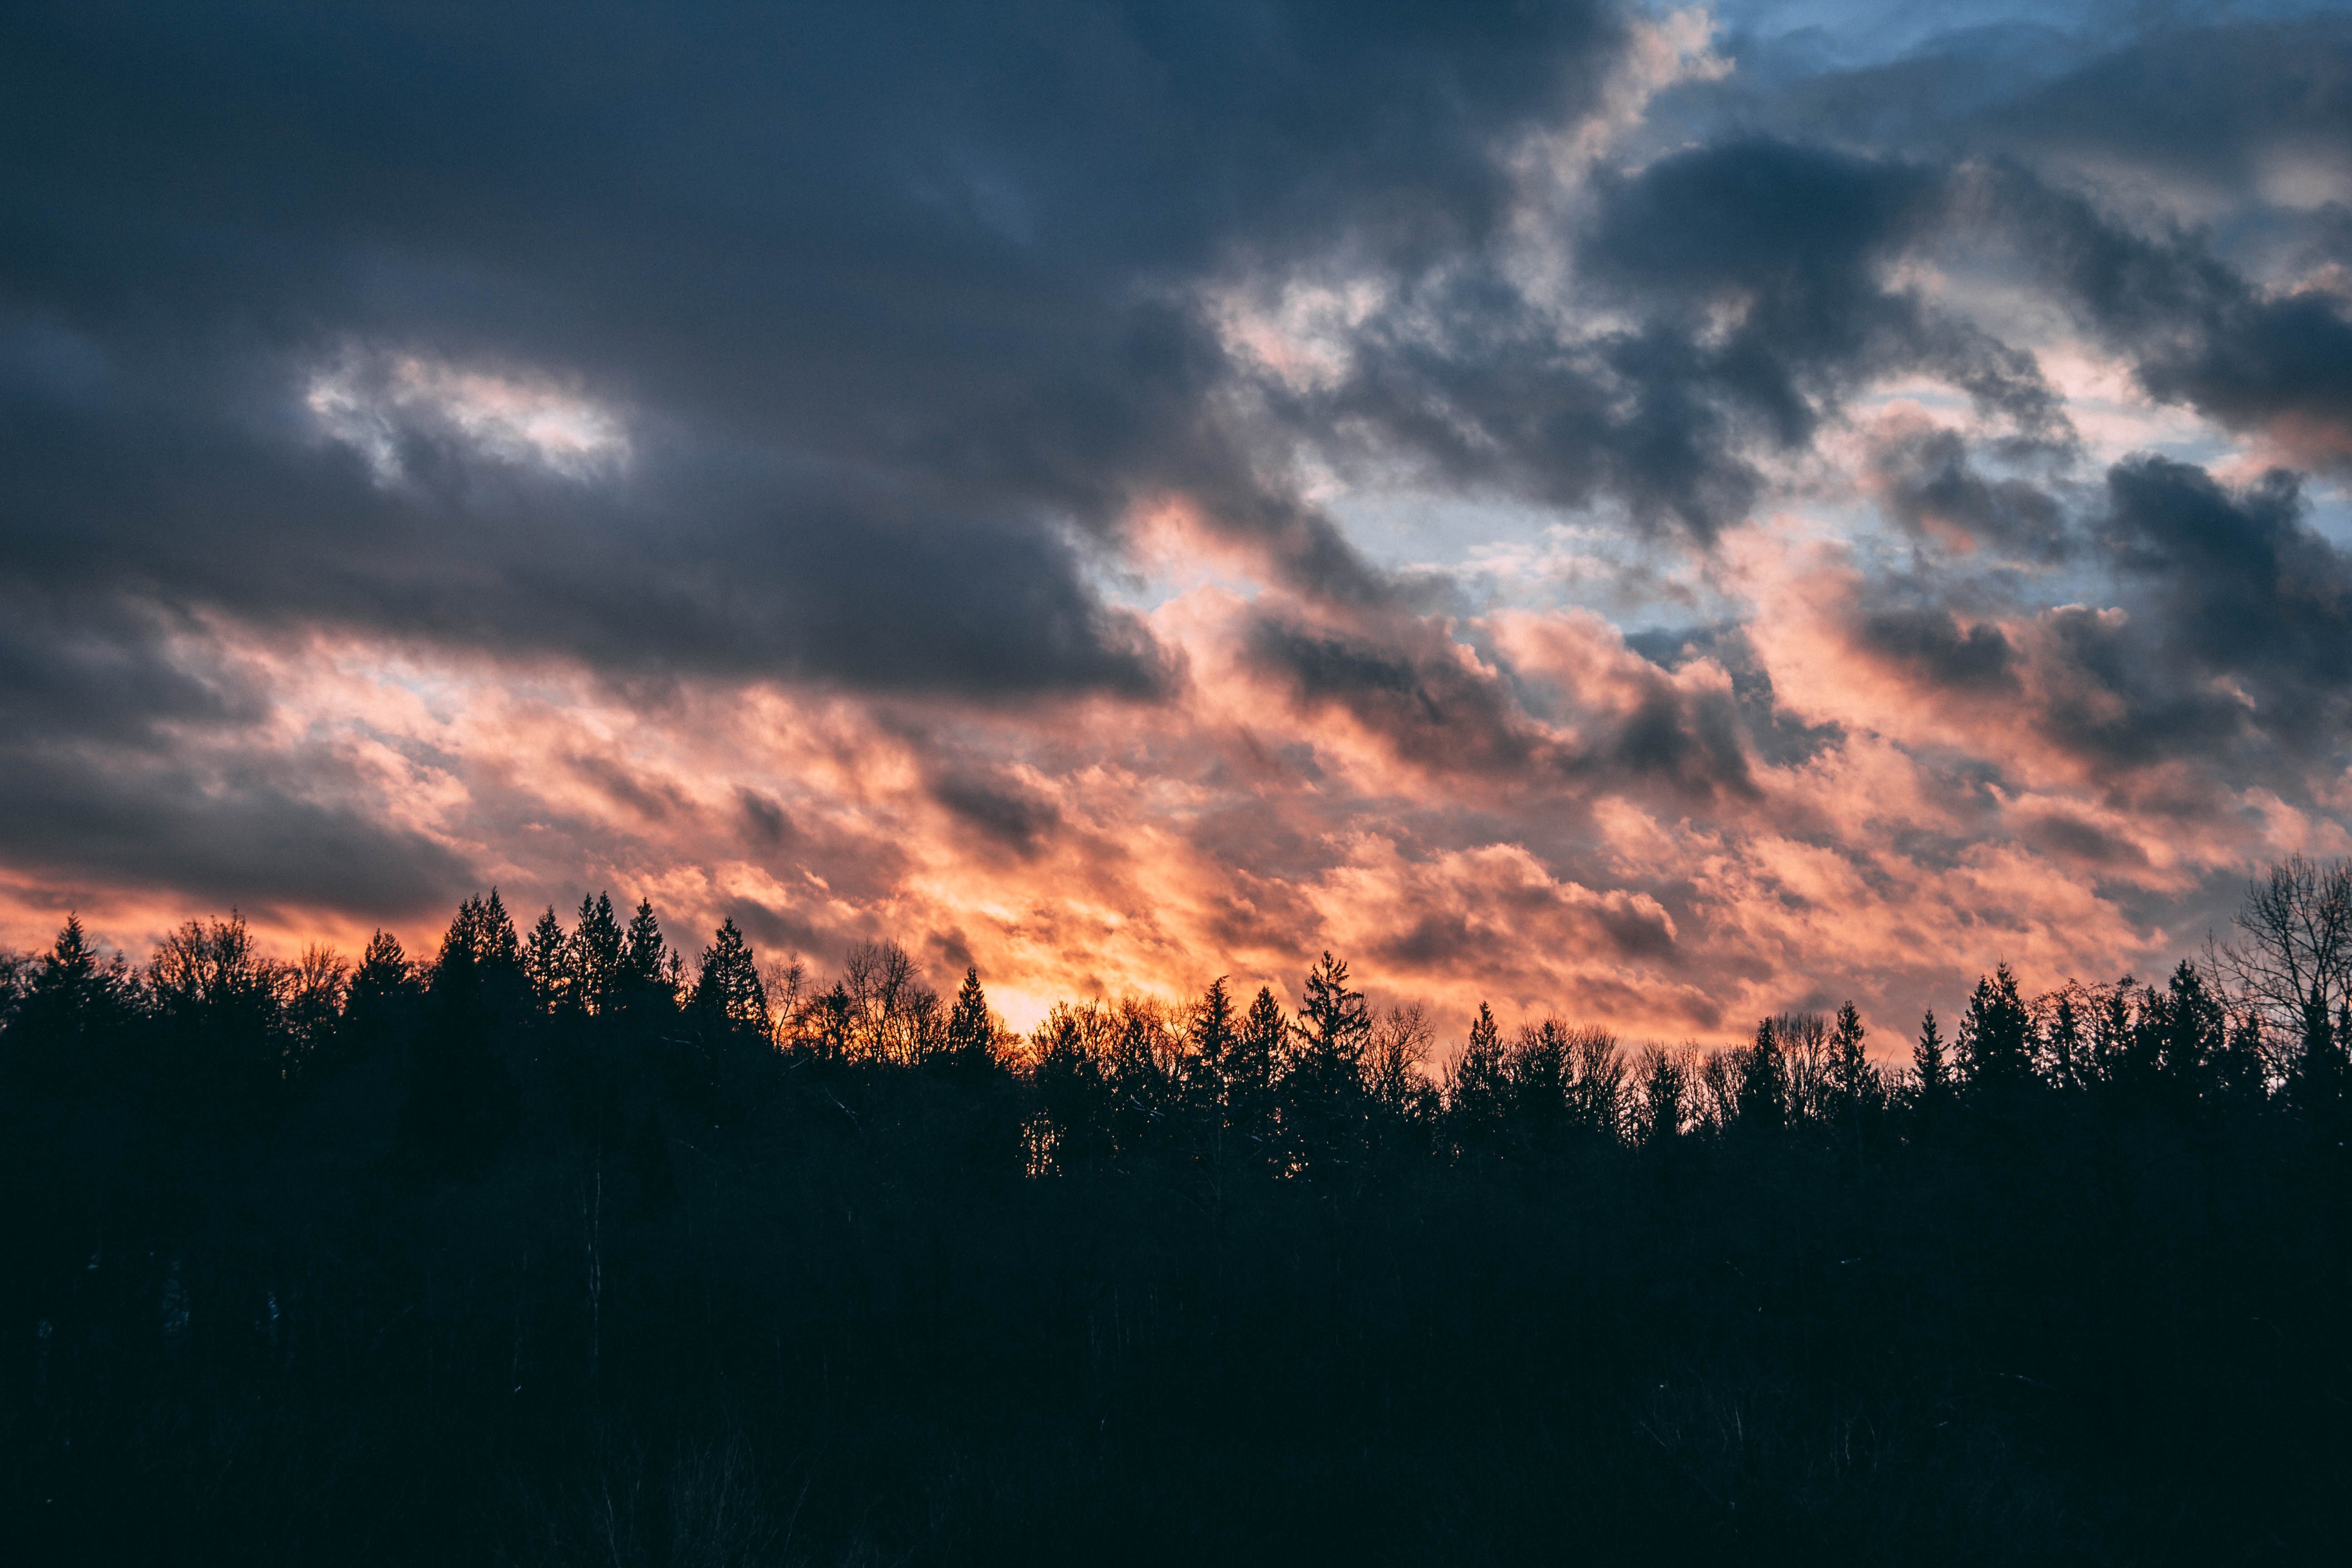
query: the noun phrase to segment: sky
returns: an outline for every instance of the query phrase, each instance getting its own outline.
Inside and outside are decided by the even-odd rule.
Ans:
[[[2344,5],[1288,3],[157,6],[78,0],[0,19],[0,944],[43,946],[68,911],[137,958],[179,921],[236,909],[278,951],[390,930],[427,953],[458,898],[494,885],[518,914],[648,897],[689,953],[729,917],[772,960],[893,938],[943,987],[972,964],[1016,1026],[1063,996],[1193,994],[1218,973],[1288,996],[1327,947],[1381,1001],[1423,999],[1454,1034],[1482,998],[1507,1022],[1551,1014],[1645,1038],[1730,1041],[1765,1013],[1857,1003],[1885,1053],[2002,961],[2030,986],[2162,972],[2226,923],[2251,871],[2352,847],[2352,16]]]

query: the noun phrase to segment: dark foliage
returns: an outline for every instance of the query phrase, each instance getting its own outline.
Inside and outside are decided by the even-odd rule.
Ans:
[[[2003,967],[1968,1001],[1950,1059],[1931,1014],[1906,1071],[1874,1062],[1857,1011],[1765,1019],[1743,1049],[1622,1048],[1605,1031],[1540,1020],[1508,1038],[1485,1007],[1442,1076],[1417,1008],[1374,1009],[1326,953],[1293,1019],[1269,989],[1242,1006],[1220,978],[1193,1005],[1064,1004],[1025,1039],[1003,1028],[972,971],[945,1004],[895,945],[861,946],[829,988],[761,967],[730,921],[689,972],[643,902],[625,929],[606,897],[520,937],[495,893],[463,905],[430,965],[380,931],[354,969],[324,950],[271,962],[235,918],[184,927],[138,973],[68,923],[50,952],[0,965],[0,1509],[14,1561],[570,1563],[1812,1561],[2116,1563],[2320,1560],[2347,1525],[2347,1174],[2342,975],[2259,992],[2184,962],[2161,990],[2126,981],[2028,998]]]

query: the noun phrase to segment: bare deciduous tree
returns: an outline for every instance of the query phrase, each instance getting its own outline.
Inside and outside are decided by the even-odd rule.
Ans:
[[[2223,978],[2235,1001],[2260,1013],[2286,1039],[2300,1039],[2311,1031],[2314,1020],[2331,1020],[2352,997],[2352,862],[2341,860],[2323,865],[2297,854],[2272,866],[2265,878],[2249,881],[2245,900],[2235,920],[2239,935],[2228,942],[2209,944],[2210,966]]]

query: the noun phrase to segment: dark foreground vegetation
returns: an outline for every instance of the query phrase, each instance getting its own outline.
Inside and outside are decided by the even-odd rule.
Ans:
[[[1853,1014],[1771,1019],[1737,1053],[1623,1049],[1604,1034],[1549,1024],[1438,1052],[1416,1012],[1369,1010],[1327,956],[1291,1017],[1271,995],[1063,1007],[1027,1039],[1003,1031],[973,979],[942,1001],[889,946],[857,949],[832,988],[759,969],[730,925],[694,967],[674,959],[648,908],[625,926],[603,900],[519,936],[495,898],[467,903],[429,965],[380,936],[361,961],[264,962],[236,921],[188,926],[139,971],[89,952],[78,925],[6,971],[0,1065],[0,1520],[9,1562],[740,1563],[1684,1561],[2217,1563],[2336,1561],[2348,1521],[2346,980],[2352,975],[2352,883],[2297,863],[2254,889],[2240,941],[2168,977],[2022,998],[2004,970],[1882,1073]]]

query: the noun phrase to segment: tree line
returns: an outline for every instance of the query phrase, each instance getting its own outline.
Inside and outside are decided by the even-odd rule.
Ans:
[[[568,931],[551,908],[522,935],[495,891],[463,901],[429,962],[410,961],[397,939],[378,930],[355,965],[320,944],[289,963],[263,956],[241,917],[191,921],[163,940],[144,967],[95,951],[72,916],[46,953],[0,956],[0,1011],[12,1075],[27,1083],[70,1079],[141,1035],[172,1078],[262,1102],[373,1051],[402,1048],[414,1059],[405,1114],[420,1141],[479,1159],[494,1145],[511,1084],[487,1037],[619,1029],[657,1040],[703,1068],[724,1051],[764,1047],[782,1058],[1009,1079],[1027,1091],[1024,1165],[1033,1175],[1121,1158],[1181,1156],[1300,1179],[1362,1159],[1375,1147],[1444,1160],[1535,1155],[1568,1142],[1626,1149],[1759,1131],[1915,1138],[1953,1117],[2019,1114],[2034,1098],[2084,1096],[2210,1113],[2282,1111],[2335,1129],[2345,1114],[2352,1023],[2352,869],[2292,859],[2250,888],[2235,939],[2179,963],[2161,986],[2125,978],[2026,995],[2005,963],[1977,983],[1948,1037],[1930,1008],[1902,1066],[1874,1062],[1858,1009],[1769,1016],[1739,1048],[1623,1045],[1607,1030],[1547,1017],[1505,1033],[1486,1004],[1442,1063],[1428,1010],[1417,1002],[1374,1008],[1328,951],[1307,973],[1295,1015],[1265,986],[1244,1004],[1221,976],[1183,1005],[1139,997],[1060,1003],[1026,1036],[1009,1029],[989,1005],[976,968],[943,1000],[895,942],[853,943],[833,984],[816,988],[800,961],[766,970],[730,918],[690,965],[644,900],[624,923],[607,893],[584,898]]]
[[[732,921],[681,949],[651,907],[595,896],[520,926],[495,890],[465,900],[426,958],[379,931],[354,961],[321,947],[274,960],[236,914],[182,926],[137,965],[68,920],[46,952],[0,959],[0,1512],[25,1561],[472,1561],[675,1564],[911,1562],[1748,1560],[2101,1562],[2311,1561],[2352,1523],[2337,1479],[2352,1451],[2345,1280],[2352,1278],[2352,870],[2290,859],[2252,884],[2234,928],[2162,977],[2025,991],[2005,965],[1889,1050],[1853,1006],[1761,1017],[1737,1048],[1628,1043],[1592,1025],[1540,1016],[1507,1029],[1485,1005],[1450,1042],[1419,1005],[1374,1005],[1333,953],[1308,966],[1294,1009],[1270,987],[1058,1003],[1029,1031],[1007,1028],[972,970],[942,994],[896,943],[856,943],[830,976],[762,961]]]

